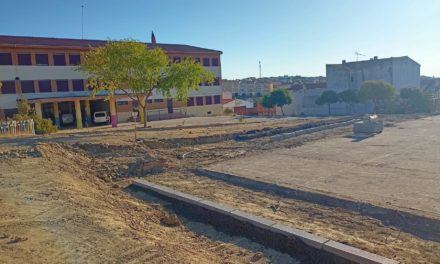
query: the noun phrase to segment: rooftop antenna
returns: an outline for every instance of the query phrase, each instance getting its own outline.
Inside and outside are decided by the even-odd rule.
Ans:
[[[259,78],[261,78],[261,61],[259,61]]]
[[[358,61],[359,56],[367,56],[363,54],[362,54],[357,51],[355,53],[356,57],[356,61]]]
[[[81,39],[84,39],[84,26],[83,28],[84,24],[83,22],[84,16],[84,5],[81,5]]]

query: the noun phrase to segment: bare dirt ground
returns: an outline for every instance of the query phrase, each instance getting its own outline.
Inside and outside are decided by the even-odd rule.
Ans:
[[[346,210],[327,207],[291,199],[281,198],[277,196],[249,190],[204,177],[186,174],[174,173],[172,174],[152,176],[149,180],[159,184],[227,205],[249,213],[257,215],[324,237],[405,263],[440,263],[440,243],[424,240],[407,233],[401,232],[395,228],[383,225],[380,221]]]
[[[120,263],[269,263],[270,256],[254,245],[244,245],[231,239],[226,242],[216,237],[210,239],[195,233],[180,223],[179,219],[165,211],[160,205],[145,203],[132,197],[122,190],[130,184],[132,176],[147,176],[149,180],[216,201],[369,251],[408,263],[440,263],[440,243],[426,241],[383,225],[377,220],[363,217],[352,212],[330,208],[252,191],[194,175],[190,171],[195,167],[212,165],[229,160],[243,160],[282,148],[294,150],[321,141],[331,141],[351,134],[351,128],[347,127],[302,136],[279,142],[271,142],[266,138],[243,142],[228,140],[212,144],[194,144],[190,141],[180,145],[176,139],[195,138],[202,136],[223,136],[250,130],[289,126],[304,123],[308,120],[296,119],[265,120],[251,119],[242,122],[229,117],[218,121],[212,118],[211,125],[205,127],[196,123],[204,120],[180,120],[155,126],[137,133],[138,140],[134,142],[134,132],[128,127],[120,127],[113,133],[110,128],[92,128],[82,131],[64,131],[52,137],[40,137],[13,139],[0,139],[0,184],[0,257],[4,263],[57,263],[61,262]],[[388,118],[390,127],[407,118]]]
[[[219,239],[209,239],[193,232],[181,224],[178,218],[168,213],[159,205],[147,204],[132,197],[123,191],[126,182],[113,181],[120,173],[127,174],[130,170],[139,171],[137,159],[153,168],[165,160],[156,158],[154,149],[146,148],[144,144],[134,145],[132,131],[121,130],[116,136],[113,132],[77,131],[73,134],[62,133],[49,137],[25,137],[17,139],[0,138],[0,263],[250,263],[268,263],[269,259],[261,253],[258,246],[242,238],[229,238],[227,243]],[[219,129],[215,130],[191,123],[190,128],[181,129],[171,125],[161,127],[157,130],[139,131],[138,136],[148,139],[156,137],[163,138],[171,134],[176,138],[188,136],[227,133],[227,131],[240,131],[264,127],[263,122],[273,125],[291,125],[302,121],[294,120],[243,122],[231,120],[236,124],[218,125]],[[131,163],[136,166],[128,168]],[[234,239],[240,241],[234,244]]]
[[[0,151],[4,151],[10,148],[14,148],[42,142],[52,142],[73,143],[77,142],[86,143],[130,144],[134,141],[135,137],[142,139],[168,139],[195,138],[205,136],[216,136],[229,135],[242,132],[267,128],[286,127],[309,122],[320,121],[316,119],[290,118],[275,119],[277,118],[246,118],[242,119],[232,116],[223,116],[219,117],[194,117],[182,119],[167,120],[148,123],[149,128],[145,129],[137,123],[135,132],[135,123],[121,124],[116,128],[112,128],[108,126],[101,126],[86,128],[80,130],[72,129],[62,130],[55,134],[48,136],[35,136],[31,137],[27,136],[16,138],[0,137]]]

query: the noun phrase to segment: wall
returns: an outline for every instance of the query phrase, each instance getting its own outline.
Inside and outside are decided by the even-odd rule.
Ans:
[[[186,112],[187,116],[208,116],[219,115],[223,115],[223,109],[222,104],[215,104],[217,105],[212,105],[196,106],[188,107],[186,108]],[[208,112],[211,112],[209,115]]]
[[[411,87],[416,88],[420,88],[420,65],[408,58],[394,58],[393,61],[393,85],[398,89],[406,88]]]

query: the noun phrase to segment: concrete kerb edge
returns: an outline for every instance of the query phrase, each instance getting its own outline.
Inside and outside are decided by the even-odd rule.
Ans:
[[[142,188],[155,192],[164,196],[187,202],[191,204],[197,205],[201,205],[200,201],[204,200],[203,199],[195,196],[174,190],[168,187],[159,185],[149,182],[148,181],[139,179],[140,180],[134,180],[132,185]]]
[[[360,120],[356,118],[354,118],[354,119],[337,123],[324,125],[305,129],[300,130],[293,132],[288,133],[284,133],[272,136],[270,138],[271,141],[278,141],[282,140],[301,135],[308,134],[325,130],[332,129],[345,126],[350,125]]]
[[[323,250],[329,253],[350,261],[353,261],[362,264],[398,264],[399,262],[356,248],[343,244],[300,230],[276,223],[270,220],[253,215],[207,200],[192,195],[177,191],[167,187],[159,185],[143,180],[134,180],[132,185],[155,192],[161,195],[202,207],[206,209],[230,216],[238,220],[246,222],[263,229],[290,237],[297,238],[307,245],[319,250]]]

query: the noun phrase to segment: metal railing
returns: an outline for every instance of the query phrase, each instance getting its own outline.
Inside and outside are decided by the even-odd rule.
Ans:
[[[0,136],[10,136],[35,134],[35,126],[33,118],[28,120],[16,121],[15,120],[9,121],[0,121]]]

